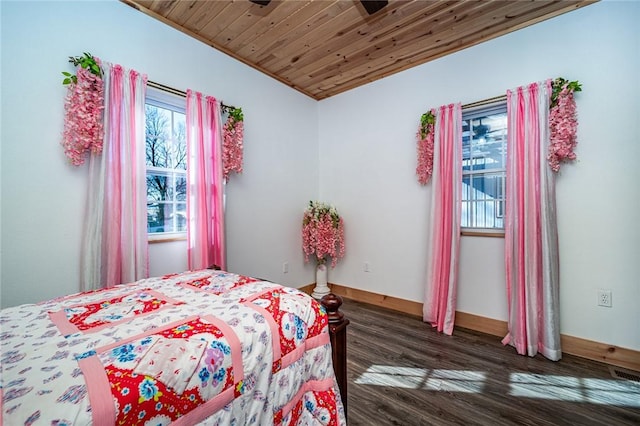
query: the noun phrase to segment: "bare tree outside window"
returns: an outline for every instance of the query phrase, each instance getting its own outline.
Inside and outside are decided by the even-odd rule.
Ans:
[[[167,107],[147,103],[145,110],[146,116],[145,122],[146,128],[147,201],[148,233],[184,232],[186,228],[186,126],[184,113]]]

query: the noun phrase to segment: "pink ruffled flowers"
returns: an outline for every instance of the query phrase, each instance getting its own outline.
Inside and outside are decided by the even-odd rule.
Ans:
[[[418,177],[418,181],[421,185],[425,185],[429,180],[433,172],[434,142],[434,128],[435,120],[434,111],[432,110],[422,115],[421,120],[421,124],[416,136],[418,140],[417,149],[418,163],[417,161],[416,173]]]
[[[328,256],[332,258],[331,266],[335,267],[339,259],[343,257],[345,252],[344,237],[344,225],[343,220],[339,215],[334,207],[320,202],[310,202],[309,207],[304,211],[302,232],[303,246],[305,261],[308,261],[310,256],[315,254],[318,264],[325,264]]]
[[[68,84],[68,92],[65,99],[65,117],[62,143],[66,155],[72,164],[78,166],[84,163],[87,151],[96,154],[101,153],[103,144],[103,122],[102,118],[104,94],[104,86],[102,78],[83,66],[77,69],[76,78]],[[99,67],[101,61],[97,58],[93,58]]]
[[[581,89],[578,82],[569,82],[563,79],[558,79],[554,81],[554,94],[549,118],[550,126],[550,141],[548,157],[548,162],[551,168],[554,172],[558,172],[560,168],[561,163],[576,160],[576,155],[574,151],[577,144],[577,127],[578,123],[574,91],[580,91]]]
[[[226,182],[231,172],[242,173],[243,169],[243,123],[241,109],[236,109],[234,112],[239,110],[239,113],[235,113],[230,114],[223,127],[222,159],[223,169],[223,175]]]

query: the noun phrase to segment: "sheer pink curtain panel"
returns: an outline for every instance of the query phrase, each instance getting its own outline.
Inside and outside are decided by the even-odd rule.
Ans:
[[[214,264],[226,269],[224,226],[223,193],[224,189],[222,165],[220,105],[215,98],[188,89],[186,114],[187,128],[187,215],[188,267],[192,270],[206,268]]]
[[[428,258],[427,279],[423,309],[423,320],[430,323],[440,332],[451,335],[454,327],[457,292],[457,288],[460,230],[462,171],[462,118],[461,105],[457,103],[439,107],[436,111],[434,131],[434,160],[432,180],[432,193],[429,232],[430,236]]]
[[[105,92],[104,126],[105,132],[103,154],[90,156],[89,179],[83,250],[81,288],[86,290],[108,287],[148,277],[147,213],[146,202],[145,130],[145,112],[146,76],[133,70],[128,70],[119,65],[103,62]]]
[[[551,79],[544,82],[530,84],[507,92],[508,122],[508,140],[506,178],[505,251],[506,275],[508,306],[508,333],[503,342],[516,348],[519,354],[533,356],[539,353],[552,360],[559,360],[561,356],[559,321],[559,261],[555,195],[555,175],[547,163],[549,140],[549,105],[551,93]]]

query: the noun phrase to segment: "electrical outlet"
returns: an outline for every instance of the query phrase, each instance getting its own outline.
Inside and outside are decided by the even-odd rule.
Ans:
[[[611,290],[607,290],[599,289],[598,292],[598,306],[608,307],[612,307],[612,294]]]
[[[367,261],[365,261],[363,265],[363,268],[364,272],[370,272],[370,263]]]
[[[289,272],[289,266],[288,262],[283,262],[282,267],[282,272],[286,274],[287,273]]]

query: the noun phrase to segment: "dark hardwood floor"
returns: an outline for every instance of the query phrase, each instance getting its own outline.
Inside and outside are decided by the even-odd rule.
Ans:
[[[370,425],[640,425],[640,382],[613,378],[607,365],[564,354],[562,361],[552,362],[539,355],[533,358],[517,355],[512,347],[502,345],[499,338],[464,329],[456,329],[453,336],[440,335],[418,318],[374,306],[345,299],[342,309],[351,322],[348,328],[348,422],[349,426]]]

